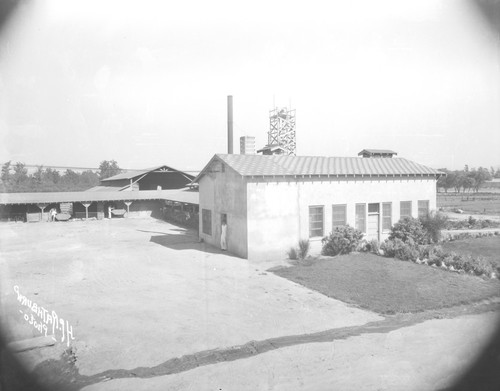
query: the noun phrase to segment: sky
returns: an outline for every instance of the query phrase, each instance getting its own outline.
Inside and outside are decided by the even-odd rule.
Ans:
[[[227,95],[234,96],[234,151],[239,152],[239,136],[254,135],[259,149],[267,143],[270,109],[285,106],[296,109],[297,155],[354,156],[365,148],[392,149],[400,156],[434,168],[490,167],[500,165],[500,33],[491,29],[469,0],[291,1],[198,1],[58,0],[24,1],[0,34],[0,162],[8,161],[60,166],[97,167],[102,160],[116,160],[123,168],[144,168],[165,164],[181,170],[200,170],[215,153],[227,153]]]

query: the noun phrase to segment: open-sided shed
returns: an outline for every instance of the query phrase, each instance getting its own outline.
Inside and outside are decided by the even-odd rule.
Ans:
[[[91,192],[87,191],[73,192],[27,193],[0,193],[0,215],[4,219],[27,221],[49,221],[48,211],[54,207],[59,213],[71,208],[71,215],[76,218],[94,218],[101,219],[109,216],[110,208],[122,209],[127,212],[126,217],[133,217],[156,214],[161,217],[161,210],[166,201],[182,203],[198,206],[198,192],[190,189],[174,189],[167,190],[127,191],[128,192],[107,191]]]

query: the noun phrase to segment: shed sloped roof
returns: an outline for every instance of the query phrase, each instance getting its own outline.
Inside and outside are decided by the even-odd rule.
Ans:
[[[257,153],[268,151],[272,151],[273,152],[279,149],[285,151],[285,149],[279,145],[275,144],[271,145],[267,145],[261,149],[256,151],[258,152]]]
[[[197,204],[199,203],[199,192],[183,189],[176,189],[174,190],[153,190],[149,191],[97,192],[91,192],[87,191],[75,192],[25,193],[0,193],[0,205],[19,204],[27,204],[73,202],[112,201],[127,201],[150,200],[167,200]]]
[[[192,175],[165,165],[155,167],[141,170],[130,170],[113,176],[108,178],[102,179],[101,182],[113,181],[118,180],[128,179],[132,179],[137,177],[143,175],[159,170],[164,170],[164,172],[175,172],[180,173],[191,179],[195,177]]]
[[[330,157],[275,155],[258,155],[216,154],[211,162],[215,159],[222,161],[242,176],[321,176],[352,176],[356,175],[381,176],[433,175],[438,176],[443,174],[436,170],[403,158],[381,159],[369,159],[354,157]],[[195,181],[199,180],[209,165],[199,174]]]
[[[111,186],[104,186],[98,185],[84,191],[88,191],[107,192],[116,192],[121,190],[122,188],[123,187]]]

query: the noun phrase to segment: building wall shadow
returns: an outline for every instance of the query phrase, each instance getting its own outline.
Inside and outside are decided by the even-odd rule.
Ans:
[[[149,241],[171,249],[180,251],[183,250],[196,250],[202,252],[214,254],[226,254],[228,253],[204,242],[200,242],[196,231],[192,230],[176,230],[179,234],[173,234],[167,233],[156,235],[152,235]]]

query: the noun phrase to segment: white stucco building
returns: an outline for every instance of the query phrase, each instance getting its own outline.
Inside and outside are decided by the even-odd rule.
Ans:
[[[402,158],[317,157],[274,155],[236,155],[216,154],[194,180],[199,183],[200,219],[200,238],[220,248],[221,220],[227,219],[227,241],[228,251],[248,259],[282,258],[291,246],[296,246],[300,239],[310,239],[313,250],[319,251],[321,238],[330,233],[335,226],[348,224],[361,230],[368,239],[384,240],[393,224],[406,214],[416,217],[436,208],[436,181],[441,172]]]

